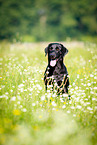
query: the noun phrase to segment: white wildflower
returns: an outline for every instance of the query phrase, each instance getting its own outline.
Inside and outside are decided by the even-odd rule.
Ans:
[[[83,107],[79,105],[76,106],[77,109],[81,109]]]
[[[20,72],[20,75],[22,75],[22,72]]]
[[[21,97],[19,96],[17,96],[18,100],[21,100]]]
[[[63,97],[68,97],[68,94],[65,94],[64,92]]]
[[[3,96],[0,96],[0,98],[3,98]]]
[[[86,102],[87,106],[88,105],[92,104],[90,102]]]
[[[70,112],[68,109],[67,113],[69,114]]]
[[[16,99],[16,97],[14,95],[11,99],[11,101],[15,101]]]
[[[76,117],[76,114],[73,114],[73,117]]]
[[[50,90],[47,90],[47,93],[50,93]]]
[[[25,90],[22,88],[19,90],[22,92]]]
[[[61,99],[60,97],[60,101],[63,102],[64,102],[62,97]]]
[[[97,120],[97,116],[95,115],[94,116]]]
[[[68,104],[72,104],[72,103],[71,99]]]
[[[45,101],[45,95],[44,95],[42,96],[41,97],[42,102],[44,99]]]
[[[36,84],[36,87],[40,90],[42,90],[42,87],[38,84]]]
[[[30,81],[30,83],[33,83],[33,81]]]
[[[94,87],[94,90],[97,90],[97,87]]]
[[[72,92],[75,90],[72,88],[69,90]]]
[[[18,101],[17,104],[20,104],[20,101]]]
[[[26,68],[25,70],[24,68],[24,72],[27,72]]]
[[[0,58],[0,61],[3,61],[3,58]]]
[[[14,104],[15,108],[17,105],[18,104]]]
[[[52,88],[54,86],[52,85],[48,85],[48,88]]]
[[[92,98],[92,101],[95,101],[96,99],[97,98]]]
[[[52,106],[56,106],[56,104],[53,100],[52,102]]]
[[[73,83],[73,87],[75,85],[74,81]]]
[[[75,95],[72,95],[72,98],[75,98]]]
[[[94,77],[94,75],[92,74],[90,74],[90,77]]]
[[[25,112],[28,110],[25,108],[23,108],[22,111]]]
[[[75,107],[73,106],[71,106],[71,109],[75,109]]]
[[[88,86],[86,89],[87,90],[89,90]]]
[[[49,71],[47,71],[46,73],[48,76],[49,72]]]
[[[55,108],[52,108],[52,110],[55,110]]]
[[[96,94],[92,91],[90,91],[91,94]]]
[[[96,111],[97,110],[97,106],[95,106]]]
[[[87,107],[88,110],[94,110],[90,107]]]
[[[35,106],[37,104],[33,103],[32,102],[32,106]]]
[[[81,97],[78,97],[74,99],[77,101],[78,102],[80,98]]]
[[[79,101],[83,104],[84,104],[84,101],[82,100]]]
[[[42,107],[42,104],[39,105]]]
[[[31,87],[27,89],[31,92],[33,91],[33,88],[32,89]]]
[[[40,101],[36,101],[36,104],[40,103],[38,102]]]
[[[36,94],[37,96],[40,92],[41,91],[37,90],[37,94]]]
[[[91,83],[86,84],[89,86],[91,86]]]
[[[85,98],[86,101],[89,101],[87,100],[89,99]]]
[[[17,86],[20,88],[24,86],[24,85],[25,84],[21,84]]]
[[[63,105],[62,107],[63,109],[66,108],[66,105]]]
[[[91,115],[93,112],[94,111],[90,111]]]
[[[76,86],[75,88],[77,91],[78,87],[78,86]]]
[[[55,98],[56,96],[55,92],[52,96],[53,97]]]

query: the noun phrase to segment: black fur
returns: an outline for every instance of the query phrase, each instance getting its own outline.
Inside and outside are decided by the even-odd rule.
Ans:
[[[48,55],[48,65],[44,74],[44,80],[46,88],[47,91],[47,85],[51,85],[52,83],[53,87],[53,89],[56,82],[58,87],[57,92],[58,94],[63,93],[68,93],[69,81],[67,69],[63,62],[63,58],[68,52],[67,48],[65,48],[62,44],[56,43],[51,43],[48,45],[49,46],[45,48],[45,55],[49,54]],[[52,66],[52,62],[53,64],[55,66]]]

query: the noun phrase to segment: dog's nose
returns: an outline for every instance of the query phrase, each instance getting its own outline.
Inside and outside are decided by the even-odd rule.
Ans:
[[[51,59],[55,59],[55,56],[53,55],[50,56]]]

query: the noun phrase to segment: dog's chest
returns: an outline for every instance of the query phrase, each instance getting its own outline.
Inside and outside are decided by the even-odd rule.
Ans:
[[[56,69],[51,70],[53,69],[49,69],[49,76],[53,76],[54,80],[56,80],[56,82],[62,81],[65,74],[67,74],[67,71],[65,70],[65,66],[61,67],[63,66],[59,65],[54,68]]]
[[[53,71],[53,75],[54,79],[58,82],[58,81],[62,81],[65,73],[63,69],[62,68],[57,66],[55,70]]]

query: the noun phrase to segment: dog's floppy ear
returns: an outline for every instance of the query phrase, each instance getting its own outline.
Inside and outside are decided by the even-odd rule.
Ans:
[[[49,48],[52,44],[50,43],[45,49],[45,57],[47,55]]]
[[[45,50],[45,57],[47,55],[48,51],[48,47],[46,47]]]
[[[68,49],[61,44],[62,48],[62,53],[64,57],[68,52]]]

